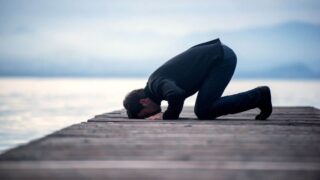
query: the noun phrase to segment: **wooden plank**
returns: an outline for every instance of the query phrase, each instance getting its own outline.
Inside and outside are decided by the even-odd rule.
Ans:
[[[275,162],[253,161],[248,162],[240,161],[173,161],[99,161],[94,161],[24,161],[14,162],[10,161],[0,164],[0,170],[4,170],[17,169],[17,170],[40,169],[199,169],[222,170],[274,170],[283,171],[281,170],[290,171],[304,170],[307,171],[320,171],[320,163],[308,162]]]
[[[210,180],[214,179],[216,180],[253,179],[265,180],[276,179],[305,180],[318,180],[320,175],[319,171],[291,171],[267,170],[269,171],[261,170],[228,170],[196,169],[125,169],[67,169],[29,170],[31,169],[21,170],[12,169],[10,170],[0,171],[0,176],[3,179],[28,179],[32,180],[43,179],[47,180],[68,179],[74,179],[87,180],[94,179],[103,180],[107,179],[128,180],[164,180]]]
[[[271,119],[281,117],[281,116],[285,118],[312,118],[319,119],[320,117],[320,110],[312,107],[274,107],[273,112],[270,118]],[[94,118],[90,119],[91,121],[94,119],[99,119],[101,122],[103,118],[110,119],[116,119],[120,118],[123,119],[127,119],[127,116],[125,110],[122,110],[118,111],[114,111],[110,113],[105,113],[100,115],[96,115]],[[260,111],[256,108],[251,110],[250,110],[240,113],[224,116],[223,116],[219,119],[224,119],[225,117],[240,118],[254,118]],[[185,118],[191,119],[195,119],[196,117],[194,113],[193,112],[193,107],[185,106],[181,115],[182,119]],[[162,109],[166,109],[166,107],[162,107]]]

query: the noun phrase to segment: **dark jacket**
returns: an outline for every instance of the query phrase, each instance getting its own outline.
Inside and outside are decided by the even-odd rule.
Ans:
[[[196,45],[190,48],[178,55],[172,58],[166,62],[151,74],[144,90],[147,96],[156,103],[160,105],[162,100],[168,100],[168,107],[163,115],[163,119],[178,119],[183,107],[184,101],[186,98],[196,93],[199,89],[208,72],[211,70],[214,65],[219,63],[223,58],[223,49],[219,39],[214,39],[214,40]]]

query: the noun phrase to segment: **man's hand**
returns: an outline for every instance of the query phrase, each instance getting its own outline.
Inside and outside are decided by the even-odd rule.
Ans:
[[[163,112],[161,112],[159,113],[154,115],[147,118],[145,119],[152,120],[162,120],[163,118]]]

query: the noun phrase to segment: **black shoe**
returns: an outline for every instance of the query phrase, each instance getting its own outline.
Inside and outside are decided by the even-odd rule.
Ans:
[[[260,86],[259,89],[261,93],[261,98],[258,104],[258,108],[261,110],[260,114],[259,114],[254,118],[257,120],[265,120],[271,115],[272,111],[272,106],[271,95],[270,88],[267,86]]]

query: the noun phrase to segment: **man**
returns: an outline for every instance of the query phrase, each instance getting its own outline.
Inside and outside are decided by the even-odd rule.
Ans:
[[[220,116],[244,111],[255,108],[259,108],[261,112],[254,118],[258,120],[264,120],[268,118],[272,112],[271,93],[269,87],[265,86],[261,86],[248,91],[228,96],[221,97],[226,87],[233,76],[237,62],[237,58],[233,50],[221,43],[219,39],[214,40],[199,44],[190,48],[184,52],[174,57],[168,61],[151,74],[144,89],[138,89],[131,92],[124,99],[123,104],[126,109],[129,118],[145,118],[155,120],[161,120],[178,119],[183,107],[184,101],[186,98],[198,92],[194,109],[194,111],[198,119],[214,119]],[[168,101],[168,108],[163,114],[161,111],[161,103],[162,99]]]

